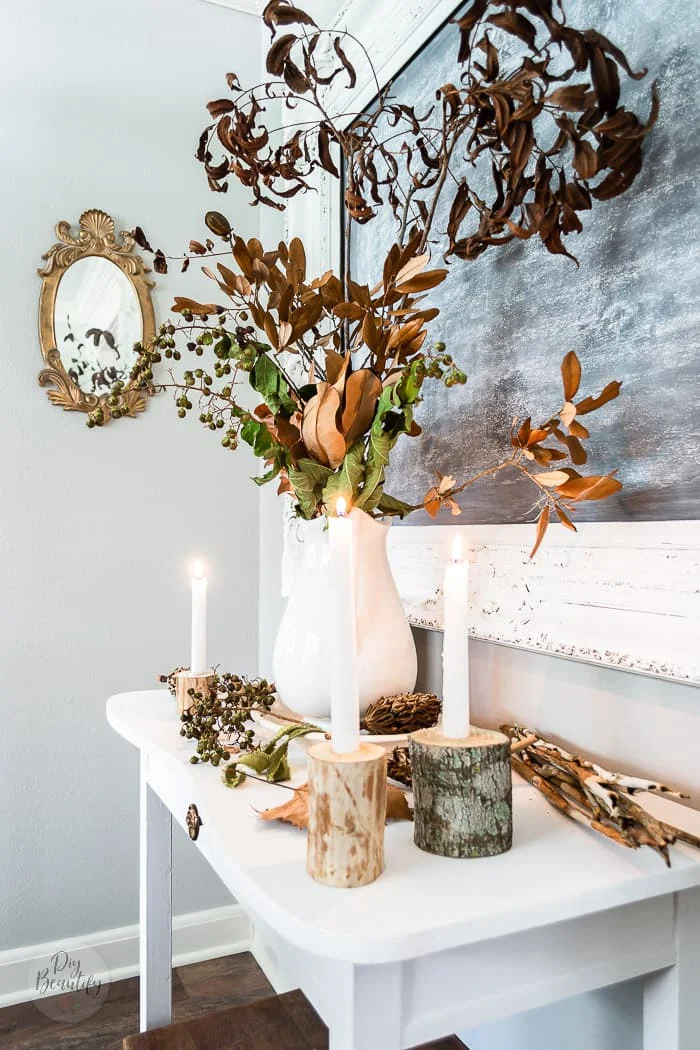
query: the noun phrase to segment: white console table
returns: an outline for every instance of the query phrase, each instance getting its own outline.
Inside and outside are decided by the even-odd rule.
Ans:
[[[171,1004],[171,815],[184,827],[188,808],[194,802],[203,825],[195,845],[252,918],[274,962],[302,989],[330,1029],[331,1050],[399,1050],[584,992],[644,975],[644,1050],[699,1050],[700,1031],[700,854],[685,846],[673,847],[671,869],[651,850],[630,851],[576,825],[550,807],[533,787],[518,781],[514,787],[514,846],[507,855],[483,860],[453,860],[426,855],[414,847],[409,823],[391,823],[386,831],[386,871],[373,885],[353,890],[331,889],[314,883],[305,872],[305,835],[290,826],[261,822],[254,811],[280,804],[289,796],[285,788],[250,781],[234,791],[221,785],[221,769],[189,763],[193,745],[180,737],[174,702],[165,690],[120,694],[107,701],[109,724],[141,752],[141,1030],[169,1023]],[[648,796],[648,807],[658,816],[700,835],[700,814],[667,800]],[[300,767],[294,781],[306,779]]]

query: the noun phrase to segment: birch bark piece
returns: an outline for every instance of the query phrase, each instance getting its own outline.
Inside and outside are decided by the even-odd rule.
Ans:
[[[447,857],[472,858],[492,856],[506,852],[512,846],[512,779],[509,740],[504,734],[472,727],[470,735],[462,740],[454,740],[443,736],[439,727],[416,731],[410,738],[412,781],[414,800],[414,842],[425,851]]]
[[[194,674],[188,671],[183,671],[176,674],[176,699],[179,717],[193,706],[193,698],[189,695],[189,691],[207,694],[215,677],[211,672],[199,674]]]
[[[313,746],[308,753],[309,823],[307,846],[307,872],[317,881],[326,885],[345,888],[359,887],[374,881],[384,870],[384,837],[386,813],[386,751],[378,745],[363,743],[355,753],[344,755],[334,753],[331,742],[323,742]]]

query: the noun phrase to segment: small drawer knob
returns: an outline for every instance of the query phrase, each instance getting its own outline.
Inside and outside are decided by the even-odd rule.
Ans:
[[[203,823],[201,819],[196,805],[193,802],[188,808],[186,816],[186,823],[189,836],[192,841],[196,841]]]

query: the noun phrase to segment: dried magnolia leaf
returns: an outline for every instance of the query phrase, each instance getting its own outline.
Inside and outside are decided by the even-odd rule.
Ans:
[[[555,511],[560,522],[568,529],[575,532],[577,531],[576,527],[570,518],[562,508],[558,505],[555,506]]]
[[[538,519],[536,541],[530,553],[530,560],[534,557],[544,537],[549,524],[549,504],[543,508]]]
[[[340,407],[340,396],[335,388],[323,381],[317,384],[317,394],[312,397],[305,407],[302,426],[302,436],[306,446],[318,462],[335,470],[343,461],[346,450],[346,442],[337,425],[337,417]]]
[[[553,470],[549,472],[539,473],[533,476],[539,483],[547,487],[554,487],[566,484],[569,480],[569,475],[562,471]]]
[[[261,819],[267,821],[279,820],[293,824],[297,828],[304,829],[308,828],[308,802],[309,788],[307,783],[294,790],[292,797],[282,805],[258,813]]]
[[[262,820],[269,821],[280,820],[291,824],[300,829],[308,829],[309,793],[309,787],[308,783],[294,790],[292,797],[282,805],[260,812],[259,815]],[[412,820],[413,816],[404,792],[396,786],[387,784],[387,793],[386,816],[387,820]]]
[[[562,424],[569,427],[575,418],[577,411],[576,406],[569,400],[567,400],[564,405],[560,413],[560,419]]]
[[[611,381],[597,397],[587,397],[578,403],[577,408],[578,415],[587,414],[596,410],[618,396],[622,385],[620,381]]]
[[[368,369],[360,369],[350,375],[345,385],[345,406],[343,410],[341,424],[346,443],[348,447],[368,430],[374,418],[377,404],[382,391],[382,383],[378,376]]]
[[[416,256],[411,259],[400,269],[395,278],[395,284],[399,285],[413,278],[422,272],[429,262],[429,255],[426,253]]]
[[[388,784],[387,787],[386,810],[386,816],[388,820],[413,820],[413,814],[408,804],[405,792],[394,785]]]

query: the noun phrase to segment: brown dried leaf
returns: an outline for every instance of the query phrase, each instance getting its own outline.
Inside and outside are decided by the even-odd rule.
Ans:
[[[225,114],[231,112],[234,108],[234,104],[232,100],[227,98],[224,98],[211,101],[207,104],[207,109],[210,115],[214,120]]]
[[[413,256],[398,272],[395,278],[395,283],[399,285],[411,279],[422,272],[425,268],[429,261],[429,253]]]
[[[346,450],[345,438],[338,428],[337,417],[340,407],[340,396],[335,388],[323,381],[317,384],[317,393],[305,406],[302,428],[302,436],[305,444],[315,459],[320,463],[335,469],[343,462]]]
[[[488,22],[518,37],[526,43],[530,48],[534,48],[536,37],[536,30],[534,25],[528,19],[514,11],[507,11],[492,15],[487,18]]]
[[[557,492],[562,496],[575,502],[581,500],[594,500],[606,498],[622,489],[622,483],[615,479],[613,472],[605,476],[593,475],[587,477],[573,476],[564,484],[557,488]]]
[[[540,473],[532,476],[541,484],[547,487],[555,487],[569,482],[569,475],[562,471],[558,470],[553,471]]]
[[[596,410],[615,398],[619,395],[622,384],[620,381],[611,381],[597,397],[587,397],[578,403],[577,408],[578,415],[587,414]]]
[[[413,821],[413,814],[409,806],[405,792],[394,785],[387,784],[386,807],[386,819]]]
[[[547,97],[546,101],[551,104],[565,110],[572,111],[581,112],[586,108],[587,102],[586,95],[590,86],[588,82],[578,84],[568,85],[559,88],[554,91]]]
[[[580,439],[586,439],[590,437],[590,432],[585,426],[576,420],[572,420],[572,422],[568,424],[569,428],[571,434]]]
[[[549,523],[549,504],[543,508],[538,519],[536,539],[535,543],[530,553],[530,560],[534,557],[546,533]]]
[[[578,532],[573,522],[563,509],[557,504],[555,507],[555,511],[562,525],[571,531]]]
[[[309,802],[309,787],[308,783],[294,790],[293,795],[287,802],[259,813],[260,819],[270,822],[278,820],[289,823],[302,830],[308,828]],[[386,805],[386,820],[413,820],[413,814],[408,804],[405,792],[394,785],[387,784]]]
[[[349,376],[345,386],[345,406],[343,411],[341,424],[346,443],[348,447],[367,431],[374,417],[378,400],[382,392],[382,383],[378,376],[369,369],[360,369]]]
[[[203,304],[186,297],[175,296],[174,303],[171,308],[172,312],[181,313],[191,313],[198,316],[208,316],[215,315],[221,312],[221,307],[213,303]]]
[[[362,320],[364,316],[364,310],[357,304],[353,302],[339,302],[333,309],[333,314],[341,319],[346,319],[354,321]]]
[[[205,216],[205,223],[212,233],[223,238],[228,238],[232,233],[230,224],[224,215],[216,211],[208,211]]]
[[[575,418],[576,414],[576,406],[569,400],[567,400],[564,405],[560,413],[560,420],[563,425],[571,428],[571,425]]]
[[[562,360],[561,368],[564,390],[564,397],[567,402],[571,402],[576,394],[579,388],[581,377],[581,367],[579,359],[574,351],[569,351]]]
[[[442,501],[435,488],[431,488],[426,494],[423,503],[424,508],[431,517],[435,518],[441,507]]]
[[[290,823],[300,829],[308,828],[309,790],[309,784],[305,784],[295,790],[291,798],[283,804],[263,811],[259,815],[262,820],[269,821],[279,820]]]
[[[437,269],[418,274],[400,285],[397,284],[396,290],[403,294],[421,292],[434,288],[444,280],[448,274],[448,270],[444,269]]]

